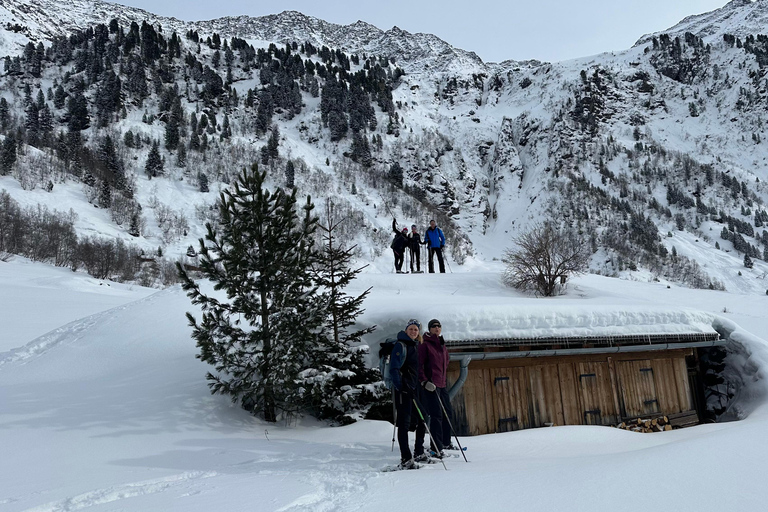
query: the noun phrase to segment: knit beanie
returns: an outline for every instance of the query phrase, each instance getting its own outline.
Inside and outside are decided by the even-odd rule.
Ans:
[[[421,325],[419,321],[415,319],[412,319],[408,321],[408,322],[405,329],[412,325],[416,325],[418,328],[420,333],[421,331]]]

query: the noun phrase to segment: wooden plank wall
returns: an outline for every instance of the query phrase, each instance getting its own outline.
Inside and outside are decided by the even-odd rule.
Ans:
[[[575,425],[580,424],[603,425],[619,424],[623,418],[653,414],[669,414],[694,410],[685,357],[692,354],[692,349],[659,353],[595,355],[474,361],[470,362],[467,380],[462,389],[452,401],[454,412],[454,425],[460,435],[475,435],[496,432],[503,432],[549,425]],[[449,371],[449,382],[454,382],[459,376],[458,362],[453,362]]]

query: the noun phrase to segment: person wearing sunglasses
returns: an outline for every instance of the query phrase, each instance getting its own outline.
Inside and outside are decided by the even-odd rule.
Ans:
[[[419,376],[419,381],[423,389],[423,401],[430,417],[429,421],[431,435],[435,438],[434,443],[438,450],[433,456],[439,458],[443,456],[443,450],[452,448],[451,443],[451,433],[449,422],[444,419],[443,406],[446,414],[451,414],[450,400],[446,388],[446,378],[449,360],[449,354],[442,334],[442,326],[440,321],[436,319],[431,319],[428,324],[429,331],[423,335],[423,342],[418,346]]]

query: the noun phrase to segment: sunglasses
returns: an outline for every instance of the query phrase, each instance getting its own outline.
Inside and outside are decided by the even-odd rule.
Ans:
[[[429,326],[430,330],[432,328],[440,328],[442,327],[441,324],[433,324]]]

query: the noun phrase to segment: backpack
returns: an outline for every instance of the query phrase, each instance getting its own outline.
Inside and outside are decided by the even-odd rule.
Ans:
[[[396,244],[397,240],[397,236],[395,236],[390,245],[391,250],[392,249],[395,249]]]
[[[391,367],[390,365],[391,355],[396,343],[400,343],[397,339],[390,338],[380,343],[379,358],[379,368],[385,385],[387,389],[394,390],[394,385],[391,376]]]

